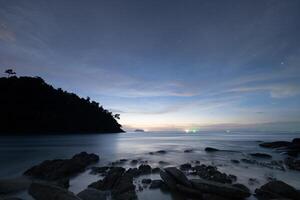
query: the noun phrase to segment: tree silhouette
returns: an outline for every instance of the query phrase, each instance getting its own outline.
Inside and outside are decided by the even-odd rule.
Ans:
[[[8,69],[4,71],[6,72],[5,73],[9,74],[8,75],[8,77],[15,75],[16,75],[16,72],[13,71],[13,69]]]
[[[119,119],[120,119],[120,114],[116,114],[115,113],[114,118]]]

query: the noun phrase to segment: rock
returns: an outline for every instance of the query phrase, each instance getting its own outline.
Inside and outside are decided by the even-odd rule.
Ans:
[[[205,150],[207,152],[215,152],[220,150],[215,148],[210,147],[206,147]]]
[[[134,165],[138,163],[138,160],[132,160],[130,163]]]
[[[251,185],[259,184],[259,181],[255,178],[249,178],[248,180],[248,184]]]
[[[56,185],[63,188],[68,189],[70,185],[69,182],[70,180],[68,178],[64,178],[62,179],[58,179],[60,180],[56,181]]]
[[[111,168],[107,166],[102,166],[104,167],[93,167],[91,168],[91,172],[89,173],[94,174],[104,174]]]
[[[162,180],[152,180],[151,183],[150,187],[148,188],[153,189],[161,188],[164,183]]]
[[[300,160],[297,160],[293,158],[289,157],[285,159],[284,162],[285,164],[289,169],[296,170],[300,171]]]
[[[217,170],[217,168],[213,166],[199,165],[198,165],[191,168],[195,171],[194,172],[193,174],[197,175],[204,179],[209,180],[210,180],[222,183],[232,183],[233,180],[232,180],[234,176],[232,174],[231,176],[221,172]]]
[[[160,172],[160,168],[157,167],[152,169],[152,173],[159,173]]]
[[[36,182],[32,183],[28,191],[29,193],[34,199],[39,200],[80,200],[80,198],[76,196],[72,193],[64,189],[57,186],[43,183],[34,183]]]
[[[272,156],[268,154],[262,153],[251,153],[250,155],[254,157],[263,158],[272,158]]]
[[[190,163],[186,163],[181,165],[180,164],[180,169],[184,171],[190,170],[192,167]]]
[[[194,151],[193,149],[188,149],[184,150],[184,153],[190,153]]]
[[[143,164],[139,166],[138,170],[139,170],[141,174],[147,174],[151,173],[152,168],[150,167],[152,166],[145,164]]]
[[[231,160],[231,162],[237,164],[241,162],[238,160]]]
[[[267,148],[275,148],[286,147],[290,145],[291,143],[292,142],[284,141],[276,141],[274,142],[267,142],[259,144],[259,146]]]
[[[191,197],[197,197],[202,198],[202,192],[199,191],[199,190],[189,187],[183,186],[185,185],[177,184],[176,187],[180,192],[185,194]]]
[[[98,161],[100,157],[94,154],[89,154],[85,152],[81,152],[81,153],[75,155],[70,159],[63,159],[47,160],[38,165],[31,168],[24,172],[24,175],[30,176],[36,178],[47,180],[58,180],[63,178],[67,178],[78,173],[83,171],[87,166]]]
[[[125,170],[124,168],[120,167],[115,167],[111,168],[106,176],[105,176],[103,180],[100,180],[89,185],[88,187],[97,189],[102,190],[110,190],[112,189],[114,185],[117,181],[123,174]]]
[[[149,152],[150,155],[162,154],[166,154],[168,152],[164,150],[158,150],[160,151],[153,152]]]
[[[193,186],[191,184],[183,172],[174,167],[167,167],[169,168],[165,168],[164,170],[175,179],[178,183],[183,185],[184,186],[189,187]]]
[[[202,179],[193,179],[195,180],[191,180],[193,187],[204,193],[207,193],[216,195],[228,198],[239,199],[241,199],[249,197],[251,195],[249,192],[234,186],[227,184],[219,183]]]
[[[106,200],[107,193],[102,191],[100,191],[96,189],[95,189],[90,188],[86,189],[76,195],[82,200]]]
[[[250,189],[244,185],[239,183],[235,183],[237,184],[232,184],[232,186],[236,187],[249,193],[250,193]]]
[[[293,187],[289,185],[282,181],[280,181],[276,180],[278,181],[273,181],[269,182],[262,186],[258,189],[255,190],[255,195],[260,199],[270,199],[283,198],[287,198],[291,199],[298,200],[300,199],[300,193]]]
[[[23,199],[16,197],[7,197],[3,198],[0,198],[0,200],[23,200]]]
[[[125,173],[124,175],[120,177],[113,187],[112,190],[112,195],[113,199],[119,199],[126,200],[137,199],[137,197],[135,191],[135,186],[133,183],[133,177],[129,174]]]
[[[160,176],[164,182],[170,190],[176,190],[176,179],[174,178],[166,172],[162,170],[160,172]]]
[[[0,180],[0,194],[6,194],[13,193],[28,189],[31,183],[31,181],[26,178],[22,177],[17,177],[19,178],[5,179]]]
[[[130,168],[125,172],[129,174],[130,174],[134,177],[138,177],[140,175],[140,171],[136,168]]]
[[[158,163],[161,165],[168,165],[169,163],[165,161],[159,161]]]
[[[217,195],[211,194],[203,194],[202,196],[202,200],[230,200],[223,197]]]
[[[294,138],[292,141],[293,144],[299,144],[300,146],[300,138]]]
[[[141,183],[142,182],[144,184],[149,184],[153,181],[150,179],[142,179]]]

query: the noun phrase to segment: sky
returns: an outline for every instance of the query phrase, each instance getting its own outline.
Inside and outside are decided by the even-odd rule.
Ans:
[[[0,73],[9,68],[13,68],[19,76],[39,76],[54,86],[77,94],[82,97],[89,97],[113,112],[121,114],[120,122],[126,130],[140,128],[150,130],[184,130],[188,129],[207,130],[218,129],[222,130],[241,129],[245,130],[300,131],[300,0],[294,0],[206,0],[109,0],[50,0],[0,0]]]

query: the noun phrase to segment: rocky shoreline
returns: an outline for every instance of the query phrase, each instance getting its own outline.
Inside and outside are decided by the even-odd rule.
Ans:
[[[266,200],[273,199],[289,199],[296,200],[300,199],[300,191],[288,184],[280,180],[271,179],[265,184],[257,188],[252,193],[246,185],[238,183],[236,175],[223,173],[215,166],[202,164],[201,160],[184,163],[174,167],[153,167],[145,161],[134,159],[121,159],[104,166],[89,166],[98,162],[100,158],[97,154],[82,152],[69,159],[63,159],[47,160],[25,171],[24,176],[19,178],[6,180],[0,180],[0,200],[20,200],[20,198],[10,197],[17,192],[22,191],[26,191],[36,200],[103,200],[107,199],[124,200],[132,200],[138,198],[137,193],[146,190],[154,190],[158,189],[171,194],[179,199],[223,200],[236,199],[246,199],[253,195],[258,199]],[[265,153],[255,152],[248,155],[250,159],[231,160],[233,165],[238,165],[240,162],[276,170],[300,170],[300,161],[295,153],[299,151],[299,139],[295,139],[291,142],[284,142],[262,143],[258,145],[267,148],[280,148],[280,152],[286,151],[287,155],[284,160],[272,160],[272,156]],[[87,188],[77,194],[68,191],[70,179],[88,169],[92,175],[104,177],[95,182],[91,182]],[[220,150],[212,147],[208,147],[204,150],[208,153],[213,153],[227,150]],[[166,154],[169,153],[164,150],[160,150],[156,152],[150,152],[149,155]],[[254,185],[258,182],[255,177],[249,179],[249,185]],[[142,177],[156,173],[159,178],[154,179]],[[123,167],[123,163],[128,163],[138,167]],[[194,152],[190,148],[186,153]],[[288,153],[293,150],[292,156]]]

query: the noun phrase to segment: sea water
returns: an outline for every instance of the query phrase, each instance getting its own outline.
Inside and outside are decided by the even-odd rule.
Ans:
[[[27,169],[47,159],[65,158],[69,158],[75,154],[84,151],[100,155],[100,161],[95,165],[103,166],[120,159],[129,159],[129,163],[124,163],[122,167],[137,167],[138,165],[131,165],[130,160],[135,159],[146,161],[153,167],[180,166],[178,165],[197,160],[202,164],[207,164],[217,166],[220,171],[238,176],[237,182],[247,185],[253,191],[266,182],[269,177],[282,180],[300,190],[300,172],[290,170],[282,171],[245,163],[235,164],[231,162],[232,159],[239,160],[243,158],[249,158],[249,153],[267,153],[272,155],[274,160],[282,160],[287,156],[272,149],[268,149],[259,147],[260,142],[265,142],[283,140],[291,141],[293,138],[300,137],[299,133],[269,132],[215,132],[211,131],[207,132],[202,131],[194,133],[176,132],[133,132],[114,134],[79,134],[57,135],[0,136],[0,178],[7,178],[19,176]],[[75,193],[82,191],[88,184],[102,178],[96,175],[91,175],[89,170],[71,179],[69,190]],[[169,194],[161,192],[160,190],[150,190],[146,189],[137,193],[139,199],[177,199]],[[229,150],[233,152],[222,151],[210,153],[204,151],[205,147],[211,147],[223,150]],[[166,154],[148,154],[159,150],[165,150]],[[159,179],[159,174],[154,174],[147,176],[153,179]],[[258,180],[255,184],[249,184],[249,178],[254,178]],[[188,149],[194,150],[189,153],[183,152]],[[31,198],[26,194],[21,194],[22,197]],[[158,161],[163,161],[167,164],[160,165]],[[143,177],[134,181],[138,184]]]

